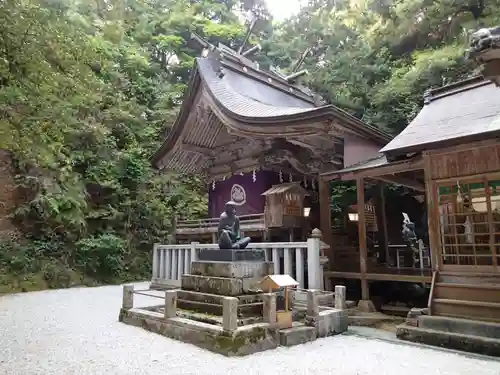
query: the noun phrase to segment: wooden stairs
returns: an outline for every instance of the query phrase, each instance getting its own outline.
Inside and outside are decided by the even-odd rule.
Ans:
[[[468,274],[447,272],[438,272],[433,277],[433,283],[429,300],[430,315],[468,319],[500,323],[500,274],[472,273]]]

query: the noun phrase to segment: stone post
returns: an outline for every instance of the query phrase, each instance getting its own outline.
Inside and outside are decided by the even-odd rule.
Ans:
[[[169,290],[165,291],[165,299],[164,314],[164,318],[167,319],[176,317],[177,307],[177,291],[175,290]]]
[[[190,260],[191,262],[199,260],[198,259],[198,251],[197,247],[199,244],[199,242],[191,242],[190,256]],[[189,265],[189,270],[186,271],[186,273],[190,273],[191,267],[191,265]]]
[[[127,310],[133,308],[134,294],[134,286],[132,285],[124,285],[123,287],[123,291],[122,308]]]
[[[223,330],[231,332],[237,330],[238,320],[238,302],[239,302],[238,298],[232,297],[223,297]]]
[[[159,268],[159,259],[158,248],[159,244],[155,243],[153,246],[152,261],[152,279],[153,283],[157,278],[159,278],[158,270]]]
[[[319,314],[319,303],[318,296],[316,292],[316,290],[307,290],[307,316],[313,317],[317,317]]]
[[[308,289],[321,289],[321,283],[322,273],[320,261],[320,243],[321,231],[318,229],[314,229],[312,232],[311,238],[308,238],[307,243],[307,256],[308,278]]]
[[[346,287],[342,285],[336,285],[335,288],[335,308],[338,309],[342,310],[346,309]]]
[[[327,285],[325,285],[324,271],[325,267],[328,267],[329,261],[328,257],[324,256],[321,256],[320,259],[320,266],[319,270],[320,276],[319,275],[321,286],[321,290],[327,290]]]
[[[264,322],[271,324],[272,324],[276,323],[277,319],[276,308],[277,310],[276,300],[277,302],[276,294],[274,293],[266,293],[262,295],[263,303],[263,314]]]

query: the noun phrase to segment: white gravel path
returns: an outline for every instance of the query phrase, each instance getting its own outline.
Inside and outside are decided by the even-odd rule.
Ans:
[[[0,297],[0,375],[56,375],[61,374],[124,375],[159,374],[178,375],[223,375],[272,375],[276,374],[297,375],[329,374],[352,375],[500,375],[500,362],[473,358],[441,351],[396,344],[347,335],[338,336],[291,348],[282,348],[242,358],[228,358],[130,326],[116,322],[121,301],[121,286],[48,291]],[[140,298],[136,297],[140,306],[150,304],[151,298]],[[138,288],[145,288],[148,284],[139,284]]]

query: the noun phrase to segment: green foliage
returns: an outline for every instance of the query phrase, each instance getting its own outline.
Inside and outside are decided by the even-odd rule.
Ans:
[[[7,149],[14,155],[18,173],[16,180],[22,197],[13,216],[24,236],[20,243],[3,244],[0,269],[14,275],[40,273],[49,287],[72,283],[58,274],[71,270],[104,282],[148,277],[151,244],[165,241],[170,229],[173,215],[179,212],[189,219],[207,213],[207,200],[200,179],[161,174],[151,168],[149,158],[162,140],[165,128],[173,122],[181,96],[187,85],[196,52],[189,47],[188,40],[193,30],[211,40],[231,45],[243,39],[246,29],[232,12],[234,2],[173,0],[92,2],[85,0],[74,2],[8,0],[0,6],[0,148]]]
[[[198,178],[159,173],[150,167],[149,157],[158,148],[168,126],[173,123],[198,53],[188,41],[194,31],[215,44],[222,43],[237,49],[244,39],[248,25],[242,23],[235,11],[250,12],[260,17],[249,44],[262,43],[263,52],[256,57],[264,68],[273,66],[289,73],[306,48],[310,49],[302,67],[315,73],[303,78],[303,82],[329,102],[394,133],[401,131],[420,109],[424,90],[472,75],[472,69],[463,57],[469,31],[481,24],[492,26],[500,22],[500,0],[491,0],[482,8],[482,2],[463,0],[373,0],[310,0],[299,14],[280,24],[273,25],[262,0],[133,0],[115,1],[5,0],[0,6],[0,147],[9,150],[15,160],[20,198],[13,217],[24,235],[20,240],[0,242],[0,274],[12,276],[16,289],[65,286],[149,277],[151,244],[165,241],[175,214],[192,219],[207,212],[205,185]],[[354,186],[343,183],[333,186],[332,208],[337,212],[354,201]],[[0,285],[8,284],[10,279],[2,278]]]

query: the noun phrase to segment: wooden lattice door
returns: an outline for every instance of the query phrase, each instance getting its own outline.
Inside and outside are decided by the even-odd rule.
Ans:
[[[492,181],[485,177],[473,179],[462,179],[454,182],[438,183],[440,242],[440,262],[443,270],[475,270],[489,272],[500,272],[498,265],[500,264],[500,180]]]

